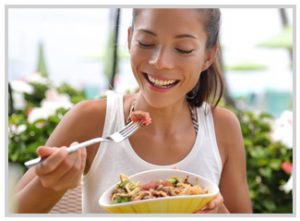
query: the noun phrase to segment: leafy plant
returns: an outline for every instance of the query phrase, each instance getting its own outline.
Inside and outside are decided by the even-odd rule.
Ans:
[[[39,119],[33,122],[32,123],[28,121],[28,113],[34,108],[40,108],[42,100],[46,99],[46,92],[49,88],[49,85],[45,84],[35,83],[30,83],[34,89],[34,94],[28,94],[24,93],[24,97],[26,104],[24,110],[20,110],[16,111],[9,116],[9,152],[8,150],[9,158],[8,156],[10,162],[14,162],[23,165],[24,162],[33,158],[37,157],[36,148],[40,146],[45,144],[48,138],[63,116],[68,110],[63,108],[57,109],[55,113],[45,119]],[[58,93],[65,94],[69,95],[73,104],[74,104],[86,98],[83,91],[74,89],[69,84],[63,84],[57,88]]]
[[[22,113],[12,114],[9,119],[9,162],[16,162],[22,164],[26,161],[37,157],[36,148],[40,146],[45,144],[48,138],[67,110],[62,108],[57,110],[55,114],[51,115],[48,119],[40,119],[32,123],[28,123],[26,114]]]
[[[252,112],[242,111],[236,111],[235,111],[241,123],[241,127],[247,156],[247,172],[250,195],[253,205],[253,209],[255,213],[293,213],[293,206],[292,208],[293,201],[292,192],[286,193],[278,188],[287,182],[290,176],[290,175],[281,169],[282,164],[286,162],[292,163],[292,150],[285,147],[285,145],[280,142],[273,142],[270,138],[272,117],[269,115],[264,113],[257,115]]]
[[[85,95],[83,90],[79,90],[75,89],[71,86],[69,84],[63,83],[63,84],[56,88],[57,92],[60,94],[66,94],[70,96],[71,100],[72,103],[75,104],[85,99]]]
[[[24,93],[24,98],[26,101],[27,105],[26,109],[34,107],[36,107],[40,106],[41,101],[45,98],[45,94],[48,89],[49,89],[49,85],[47,84],[36,83],[30,82],[32,83],[28,83],[34,88],[34,92],[31,94]]]

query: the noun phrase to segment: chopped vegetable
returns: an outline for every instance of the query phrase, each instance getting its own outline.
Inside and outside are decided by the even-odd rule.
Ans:
[[[112,193],[111,199],[113,203],[120,203],[141,200],[156,198],[163,197],[169,197],[181,195],[194,195],[208,193],[208,191],[206,188],[202,188],[200,185],[193,185],[188,182],[188,176],[183,178],[171,177],[169,179],[156,181],[151,181],[145,184],[141,184],[132,181],[128,179],[128,177],[121,173],[120,177],[120,181],[115,188]]]

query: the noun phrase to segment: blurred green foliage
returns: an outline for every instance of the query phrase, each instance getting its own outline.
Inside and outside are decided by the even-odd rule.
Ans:
[[[42,145],[44,145],[54,129],[68,110],[63,108],[56,109],[56,112],[51,115],[46,119],[39,119],[34,122],[30,123],[28,120],[28,115],[32,108],[40,107],[42,102],[46,97],[46,92],[51,88],[56,90],[60,94],[67,94],[70,98],[72,103],[75,104],[82,100],[86,99],[85,96],[84,91],[76,89],[69,85],[65,83],[61,85],[54,89],[52,85],[53,84],[29,83],[33,88],[33,93],[31,94],[24,93],[25,105],[24,110],[18,110],[13,112],[9,117],[9,129],[8,127],[9,135],[9,143],[8,158],[10,162],[15,162],[20,164],[23,166],[24,162],[37,157],[36,148]]]
[[[85,99],[85,94],[83,90],[78,90],[68,84],[64,83],[63,84],[56,88],[57,92],[60,94],[65,94],[69,95],[70,98],[72,103],[75,104]]]
[[[32,94],[24,93],[24,98],[26,101],[26,109],[40,106],[41,101],[45,98],[45,94],[46,92],[49,88],[49,84],[33,83],[29,83],[34,89]]]
[[[51,134],[53,130],[57,125],[67,110],[62,108],[56,111],[53,115],[46,119],[40,119],[32,123],[28,122],[26,114],[23,112],[12,114],[9,118],[9,162],[16,162],[22,164],[26,161],[37,157],[36,148],[40,146],[45,144],[47,139]],[[15,128],[14,128],[16,124],[18,128],[21,124],[24,130],[18,133]]]
[[[226,65],[225,68],[226,71],[262,71],[267,69],[267,67],[265,65],[252,62],[242,62],[240,63],[239,63],[231,65]]]
[[[281,48],[292,49],[293,47],[293,31],[292,27],[288,26],[289,27],[286,27],[279,33],[271,38],[259,43],[258,45],[259,47],[270,48]]]
[[[272,117],[269,115],[264,113],[257,115],[252,112],[235,110],[241,124],[242,133],[244,138],[244,142],[247,158],[247,171],[250,195],[253,206],[253,211],[256,213],[293,213],[293,199],[292,192],[286,193],[278,188],[287,182],[291,174],[288,174],[281,169],[281,165],[285,162],[289,162],[292,163],[292,149],[288,149],[285,145],[280,142],[275,142],[270,139]]]
[[[44,46],[43,42],[40,42],[38,48],[38,55],[37,72],[38,72],[44,77],[48,77],[48,72],[46,63],[45,54]]]

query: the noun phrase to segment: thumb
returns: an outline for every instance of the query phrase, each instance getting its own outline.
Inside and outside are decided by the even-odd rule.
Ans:
[[[54,152],[55,152],[55,148],[54,148],[43,146],[39,147],[37,149],[37,154],[42,158],[44,158],[50,155]]]

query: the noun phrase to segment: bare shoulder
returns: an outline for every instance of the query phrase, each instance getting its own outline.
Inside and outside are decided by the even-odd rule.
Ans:
[[[47,144],[51,146],[69,145],[71,140],[79,142],[90,138],[96,135],[96,133],[102,132],[103,126],[105,120],[106,108],[106,102],[105,98],[100,100],[89,100],[80,102],[71,108],[65,115],[52,134],[48,140]]]
[[[77,104],[69,111],[68,115],[71,115],[72,117],[79,118],[78,120],[82,119],[83,121],[88,120],[93,120],[93,118],[94,118],[99,120],[104,119],[106,110],[106,99],[102,99],[98,100],[88,100],[82,101]]]
[[[234,131],[231,130],[240,130],[240,123],[236,115],[231,111],[225,108],[221,107],[216,107],[213,111],[214,124],[216,128],[222,129],[226,130],[224,132],[228,131],[229,133]]]
[[[236,115],[231,111],[225,108],[221,107],[216,107],[213,111],[214,126],[215,128],[216,137],[221,156],[223,163],[225,162],[228,156],[232,153],[239,152],[238,149],[243,149],[243,139],[240,126],[240,123]]]

